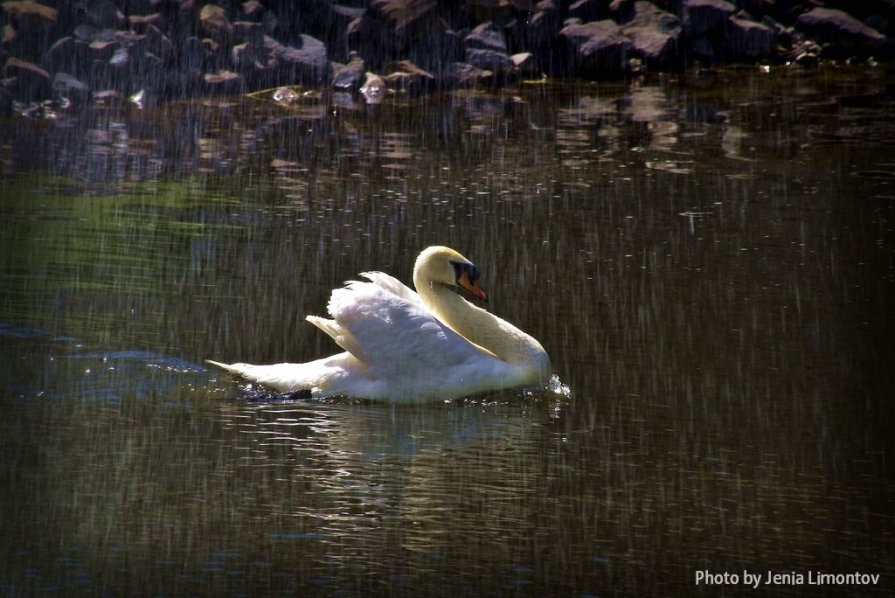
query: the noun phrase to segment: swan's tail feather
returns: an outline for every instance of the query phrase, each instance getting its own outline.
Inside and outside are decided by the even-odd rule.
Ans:
[[[239,373],[239,369],[238,366],[242,364],[227,364],[208,359],[206,359],[205,362],[225,370],[232,373]]]
[[[244,363],[238,363],[228,364],[211,360],[204,360],[210,364],[216,366],[228,372],[239,376],[249,381],[265,383],[265,377],[270,375],[271,372],[264,370],[270,370],[272,366],[260,366]]]
[[[248,381],[268,385],[280,391],[282,386],[276,366],[261,366],[244,363],[238,363],[228,364],[211,360],[206,360],[206,363],[216,366],[230,373],[238,376]],[[299,390],[296,388],[283,388],[282,391],[289,390]]]
[[[337,396],[346,393],[338,381],[347,375],[346,367],[357,369],[356,361],[349,353],[344,353],[302,364],[286,363],[267,365],[256,365],[244,363],[228,364],[206,359],[206,362],[238,376],[248,381],[262,385],[281,393],[308,391],[314,397]]]
[[[257,390],[246,391],[251,400],[262,401],[271,400],[271,391],[261,390],[265,386],[271,386],[278,394],[277,399],[309,399],[313,397],[312,388],[308,387],[293,388],[291,384],[281,384],[281,380],[258,371],[262,366],[257,366],[241,363],[227,364],[211,360],[204,360],[208,363],[252,382],[258,382],[263,386]]]

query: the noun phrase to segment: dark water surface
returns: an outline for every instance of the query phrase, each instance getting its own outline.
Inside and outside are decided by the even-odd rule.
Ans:
[[[534,84],[497,93],[390,99],[375,107],[338,96],[300,96],[288,105],[264,96],[144,109],[126,106],[0,124],[0,448],[0,593],[11,595],[558,595],[562,596],[736,594],[745,586],[695,585],[697,572],[812,572],[881,574],[877,586],[762,586],[759,594],[889,594],[895,591],[895,497],[892,441],[895,382],[895,73],[881,68],[827,68],[816,71],[732,70],[615,84],[562,87]],[[204,358],[257,362],[300,361],[335,352],[331,341],[302,320],[306,314],[323,314],[329,291],[362,270],[381,269],[408,281],[417,251],[435,242],[452,245],[478,264],[493,311],[541,339],[570,394],[511,392],[419,407],[292,401],[244,390],[201,364]]]

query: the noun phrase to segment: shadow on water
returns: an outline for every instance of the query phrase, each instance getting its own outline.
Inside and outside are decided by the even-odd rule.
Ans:
[[[374,107],[323,98],[278,104],[269,98],[172,104],[155,109],[103,108],[48,121],[4,122],[0,143],[0,399],[2,407],[0,587],[8,593],[449,595],[654,595],[735,592],[739,587],[696,587],[695,572],[861,572],[883,574],[879,586],[809,588],[833,595],[891,593],[895,570],[891,456],[893,332],[895,153],[895,105],[891,70],[862,68],[731,70],[569,87],[529,84],[495,93],[392,99]],[[205,358],[263,363],[308,360],[334,351],[331,341],[304,322],[305,314],[323,314],[330,290],[363,270],[381,269],[407,281],[418,250],[435,242],[455,246],[478,265],[491,310],[539,338],[572,394],[568,398],[515,392],[407,409],[256,394],[201,366]],[[761,588],[777,595],[801,595],[805,585]]]

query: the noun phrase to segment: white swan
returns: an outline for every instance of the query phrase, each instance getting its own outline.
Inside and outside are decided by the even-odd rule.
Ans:
[[[396,402],[420,402],[451,399],[485,391],[522,386],[546,385],[551,372],[550,358],[538,341],[509,323],[474,305],[457,294],[452,288],[460,286],[481,299],[486,299],[485,293],[476,283],[478,269],[458,252],[447,247],[433,246],[424,250],[417,258],[413,274],[416,293],[393,277],[381,272],[362,273],[369,282],[352,281],[333,291],[328,306],[332,320],[310,315],[306,319],[329,335],[345,352],[303,364],[286,363],[270,365],[229,364],[207,361],[232,373],[280,392],[308,390],[311,397],[342,396]]]

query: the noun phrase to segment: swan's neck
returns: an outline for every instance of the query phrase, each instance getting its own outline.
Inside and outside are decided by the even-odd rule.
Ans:
[[[441,321],[466,339],[488,350],[500,359],[509,363],[544,370],[538,374],[545,380],[549,375],[550,363],[546,352],[537,340],[506,321],[484,310],[473,305],[442,284],[414,280],[418,293],[426,304]]]

